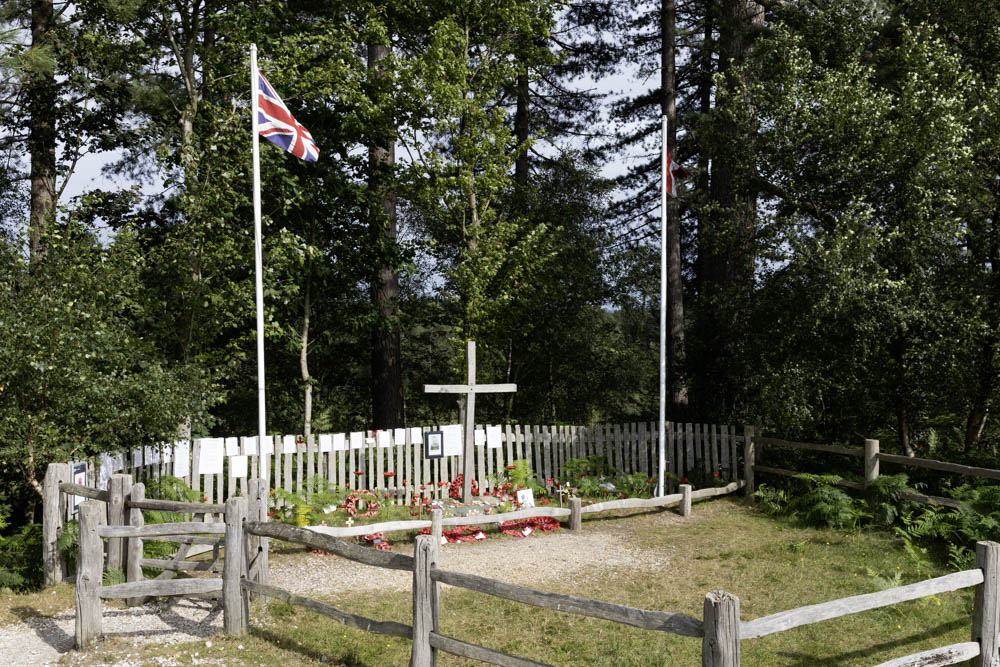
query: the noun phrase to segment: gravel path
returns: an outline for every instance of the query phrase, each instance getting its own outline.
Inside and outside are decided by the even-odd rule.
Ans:
[[[524,539],[500,539],[493,537],[483,542],[448,544],[439,550],[439,565],[444,569],[492,577],[512,583],[542,588],[570,576],[577,578],[593,569],[657,570],[665,566],[669,557],[662,553],[635,549],[630,538],[633,533],[622,524],[609,522],[594,530],[576,534],[563,530],[554,533],[536,534]],[[222,610],[210,601],[169,598],[142,607],[125,609],[104,608],[103,630],[106,637],[124,639],[137,648],[136,655],[126,655],[119,664],[141,664],[141,644],[186,642],[208,638],[221,630]],[[333,556],[303,553],[273,555],[269,583],[301,595],[318,596],[358,590],[410,590],[410,575],[404,572],[371,567]],[[54,664],[73,647],[75,614],[72,608],[51,616],[25,616],[20,623],[0,628],[0,652],[5,666]],[[654,530],[680,519],[670,512],[647,517],[644,527]],[[86,654],[70,654],[62,661],[88,665]],[[412,554],[412,545],[399,545],[393,551]]]

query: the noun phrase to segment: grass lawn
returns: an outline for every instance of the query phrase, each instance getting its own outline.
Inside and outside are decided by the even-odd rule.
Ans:
[[[598,562],[591,571],[564,578],[546,589],[648,609],[680,612],[701,618],[704,593],[720,588],[741,597],[741,617],[745,620],[804,605],[880,589],[868,572],[889,576],[900,570],[903,584],[917,580],[918,574],[897,541],[885,533],[811,529],[763,516],[737,499],[725,498],[696,503],[691,520],[665,523],[657,513],[614,519],[614,530],[625,530],[639,547],[657,552],[661,567],[638,574],[633,570],[603,570]],[[440,600],[441,633],[554,665],[700,665],[701,640],[654,632],[522,605],[444,586]],[[742,665],[871,665],[899,656],[970,639],[972,589],[849,616],[742,642]],[[279,664],[406,665],[411,642],[359,632],[305,610],[278,602],[254,603],[251,635],[238,640],[216,637],[208,648],[205,641],[141,649],[144,662],[152,665],[168,655],[185,664]],[[352,612],[378,619],[410,623],[410,593],[351,594],[319,598]],[[135,649],[111,639],[87,655],[89,662],[112,661]],[[29,596],[14,596],[15,602],[0,599],[0,624],[23,599]],[[606,519],[584,521],[584,532],[610,528]],[[441,665],[478,664],[441,653]],[[920,574],[919,579],[946,573],[942,567]]]

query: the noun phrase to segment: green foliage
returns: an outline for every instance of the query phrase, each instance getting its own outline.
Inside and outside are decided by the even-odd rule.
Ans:
[[[102,586],[108,586],[126,583],[127,579],[125,572],[119,568],[109,568],[102,573]]]
[[[789,513],[790,498],[787,489],[773,487],[763,483],[758,485],[754,493],[754,498],[758,509],[764,513],[771,516],[777,516]]]
[[[909,486],[909,478],[905,473],[895,475],[881,475],[869,485],[865,492],[868,513],[876,525],[887,527],[894,525],[903,516],[907,515],[916,508],[916,503],[904,499],[904,494],[912,493],[916,490]]]
[[[0,534],[0,588],[5,588],[20,592],[38,589],[43,585],[42,550],[42,526],[38,524],[30,524],[21,527],[6,536]]]
[[[320,476],[314,476],[307,479],[304,488],[297,492],[288,491],[283,489],[275,489],[272,497],[274,501],[284,501],[284,507],[274,509],[280,516],[282,521],[295,522],[295,507],[308,507],[307,522],[311,525],[316,525],[325,520],[327,511],[333,511],[342,504],[349,491],[332,483]],[[380,504],[377,517],[384,517],[388,512],[388,504],[380,495],[377,500]]]

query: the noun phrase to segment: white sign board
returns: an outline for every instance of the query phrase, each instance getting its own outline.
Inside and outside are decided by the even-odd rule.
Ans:
[[[380,430],[376,432],[377,445],[381,448],[391,447],[392,443],[391,432],[387,430]]]
[[[229,457],[236,456],[240,454],[239,447],[239,439],[235,437],[226,437],[225,440],[225,454]]]
[[[459,456],[463,454],[462,448],[463,442],[462,425],[456,424],[451,425],[445,425],[441,427],[444,439],[444,456]]]
[[[77,462],[71,464],[72,482],[85,487],[87,483],[87,462]],[[80,496],[73,496],[72,505],[72,511],[76,514],[79,504],[85,499]]]
[[[229,457],[229,470],[231,478],[246,478],[248,473],[248,457],[245,455],[237,455]]]
[[[190,446],[188,441],[176,441],[174,444],[174,464],[173,475],[176,477],[184,477],[190,473]]]
[[[205,438],[200,441],[200,451],[199,468],[196,472],[197,475],[223,474],[224,442],[223,438]]]
[[[497,425],[495,426],[487,426],[486,431],[487,448],[493,449],[501,447],[502,441],[502,431],[501,426]]]
[[[481,429],[474,429],[474,438],[475,446],[480,447],[485,446],[487,437],[485,430]]]
[[[346,437],[344,433],[333,434],[333,451],[342,451],[347,449]]]
[[[405,438],[406,436],[405,429],[401,428],[398,428],[393,430],[393,438],[394,442],[397,446],[405,444]]]
[[[245,455],[256,456],[258,451],[257,446],[257,437],[241,437],[243,452]]]
[[[319,445],[319,451],[323,453],[332,451],[332,438],[330,434],[321,434],[318,439]]]
[[[295,454],[297,450],[296,436],[292,435],[285,435],[283,438],[282,454]]]
[[[531,508],[535,507],[533,492],[531,489],[524,489],[517,491],[517,499],[521,509]]]
[[[410,427],[410,439],[411,443],[416,444],[422,443],[423,441],[422,429],[419,427]]]
[[[360,432],[351,432],[350,435],[350,449],[361,449],[363,446],[364,433]]]

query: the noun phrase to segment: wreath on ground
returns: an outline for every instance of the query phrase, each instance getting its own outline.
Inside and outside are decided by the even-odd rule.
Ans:
[[[363,489],[360,489],[347,495],[344,502],[341,506],[347,513],[351,517],[359,516],[364,517],[373,517],[378,513],[380,506],[377,496],[373,492]],[[367,504],[366,511],[359,514],[357,506],[360,500],[364,500]]]
[[[450,529],[442,529],[442,536],[448,543],[481,541],[487,538],[481,529],[475,526],[467,526],[460,526]],[[418,534],[425,535],[430,534],[430,528],[425,528]]]
[[[526,537],[537,529],[543,532],[552,532],[557,530],[561,527],[559,521],[551,517],[546,517],[534,517],[525,519],[502,522],[497,526],[502,533],[515,537]]]

